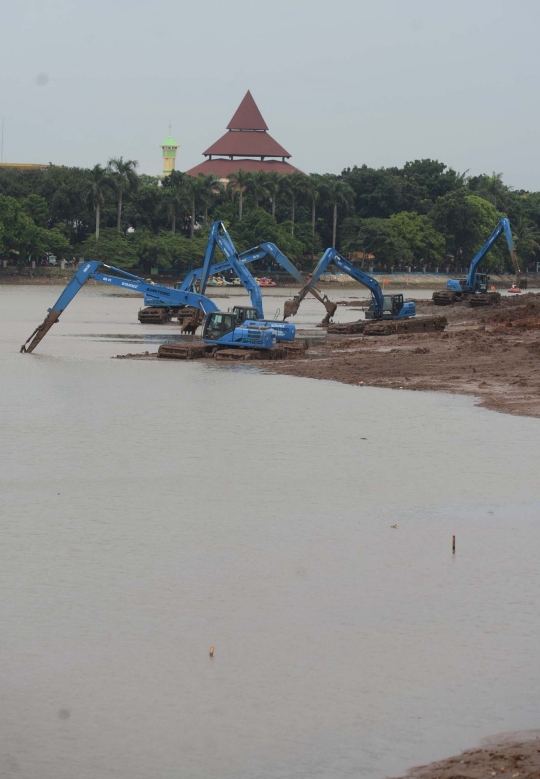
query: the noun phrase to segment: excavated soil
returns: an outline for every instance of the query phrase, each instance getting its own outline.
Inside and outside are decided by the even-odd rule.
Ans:
[[[513,297],[504,297],[498,307],[474,308],[461,304],[443,308],[449,323],[444,333],[405,334],[380,337],[368,336],[328,336],[308,352],[307,359],[273,364],[269,371],[276,373],[335,381],[350,384],[413,390],[437,391],[478,396],[482,406],[505,413],[536,417],[540,417],[540,294],[528,293]],[[418,315],[436,315],[441,311],[429,301],[417,301]]]
[[[540,738],[537,731],[522,733],[527,738],[521,738],[519,733],[500,736],[489,740],[484,747],[465,751],[457,756],[413,769],[408,773],[406,779],[472,779],[498,777],[512,779],[540,779]]]

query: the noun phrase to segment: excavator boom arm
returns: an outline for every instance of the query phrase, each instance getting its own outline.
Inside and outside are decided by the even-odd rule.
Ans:
[[[472,260],[470,264],[466,284],[467,288],[474,291],[476,287],[476,276],[479,264],[485,257],[502,234],[504,233],[511,256],[516,277],[519,276],[520,270],[517,256],[514,245],[510,224],[508,218],[502,218],[486,242]]]
[[[299,304],[312,289],[319,278],[331,263],[351,277],[369,289],[372,295],[373,307],[375,317],[379,316],[382,312],[383,308],[383,294],[379,283],[372,277],[360,270],[338,253],[336,249],[329,248],[323,254],[309,280],[294,299],[291,313],[295,313],[298,309]]]

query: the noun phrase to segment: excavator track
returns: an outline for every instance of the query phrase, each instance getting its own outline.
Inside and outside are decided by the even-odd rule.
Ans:
[[[439,290],[434,292],[432,296],[433,304],[439,306],[453,305],[461,298],[456,292],[448,290]]]
[[[439,316],[434,317],[414,317],[395,320],[358,320],[357,322],[338,324],[333,324],[328,327],[328,333],[342,335],[358,334],[378,336],[383,336],[404,333],[429,332],[443,332],[447,324],[447,317]]]
[[[500,305],[501,299],[501,294],[497,292],[490,292],[488,293],[478,293],[470,296],[469,302],[469,306],[472,307],[497,306]]]
[[[167,343],[159,346],[158,351],[158,358],[179,359],[185,360],[200,359],[206,356],[205,351],[205,345],[186,343]]]
[[[205,359],[214,359],[220,361],[240,362],[253,361],[288,360],[303,358],[308,347],[306,341],[281,343],[269,349],[221,348],[204,344],[182,343],[168,343],[160,345],[158,352],[158,358],[182,360]]]
[[[138,311],[138,319],[140,323],[147,324],[160,324],[172,321],[173,313],[168,307],[146,307]]]

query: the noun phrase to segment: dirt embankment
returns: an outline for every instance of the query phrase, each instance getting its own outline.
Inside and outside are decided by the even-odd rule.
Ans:
[[[445,333],[402,334],[382,337],[366,336],[327,336],[324,341],[310,349],[306,360],[275,363],[268,369],[276,373],[337,381],[350,384],[414,390],[439,391],[478,396],[487,408],[511,414],[540,417],[540,294],[529,293],[513,298],[503,298],[500,307],[474,309],[465,304],[442,308],[434,307],[430,301],[417,301],[419,315],[444,314],[449,319]]]
[[[519,733],[492,738],[481,748],[468,750],[456,756],[413,769],[407,775],[407,779],[472,779],[497,777],[511,779],[540,779],[540,737],[537,732],[524,732],[522,739]]]

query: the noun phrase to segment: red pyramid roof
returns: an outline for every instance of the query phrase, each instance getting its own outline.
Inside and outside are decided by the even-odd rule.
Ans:
[[[205,156],[214,155],[231,156],[282,157],[291,157],[290,153],[288,152],[266,132],[234,131],[230,130],[203,153]]]
[[[268,128],[249,90],[248,90],[233,117],[227,127],[230,130],[268,130]]]

